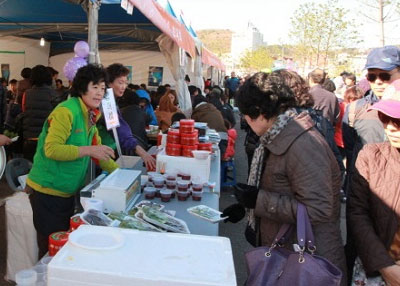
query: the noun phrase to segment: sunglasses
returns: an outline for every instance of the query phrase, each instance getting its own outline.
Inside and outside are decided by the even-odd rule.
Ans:
[[[370,82],[375,82],[378,77],[381,81],[389,81],[391,78],[392,74],[391,74],[387,72],[383,72],[381,73],[376,74],[374,73],[368,73],[366,76],[367,80]]]
[[[378,112],[378,115],[381,122],[385,125],[389,124],[391,122],[393,126],[400,129],[400,119],[390,117],[386,115],[381,112]]]

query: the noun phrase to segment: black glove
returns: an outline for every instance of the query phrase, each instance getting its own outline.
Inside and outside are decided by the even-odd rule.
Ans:
[[[225,223],[228,222],[236,223],[240,221],[245,215],[245,208],[240,204],[234,204],[224,209],[223,213],[221,214],[221,218],[225,217],[227,216],[228,218],[224,220]]]
[[[256,205],[256,203],[258,192],[258,188],[256,187],[241,183],[238,183],[238,184],[234,186],[234,193],[236,198],[238,202],[244,206],[246,208],[254,209]]]

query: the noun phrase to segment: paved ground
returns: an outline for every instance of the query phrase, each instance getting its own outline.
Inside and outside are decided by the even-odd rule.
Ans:
[[[238,285],[244,285],[246,278],[246,266],[244,256],[245,252],[251,249],[251,245],[247,243],[244,237],[245,219],[236,224],[228,223],[220,223],[220,235],[227,237],[231,240],[237,280]],[[9,196],[12,192],[7,185],[4,178],[0,181],[0,286],[6,286],[15,285],[4,280],[6,265],[6,246],[5,223],[5,219],[4,206],[1,202],[5,197]],[[247,158],[243,146],[245,133],[237,127],[238,134],[238,138],[236,142],[236,149],[235,162],[238,182],[246,182],[247,178]],[[236,202],[231,188],[225,188],[222,192],[220,202],[220,210]],[[342,230],[344,230],[344,212],[342,212]],[[343,236],[346,234],[342,231]]]

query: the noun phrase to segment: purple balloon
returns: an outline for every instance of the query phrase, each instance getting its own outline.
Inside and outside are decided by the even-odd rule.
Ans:
[[[73,80],[79,68],[80,68],[87,65],[87,63],[85,59],[78,57],[74,57],[70,59],[69,59],[64,66],[63,71],[66,78],[71,81]]]
[[[74,47],[74,51],[76,56],[82,58],[86,58],[89,54],[89,46],[87,42],[83,41],[77,41]]]

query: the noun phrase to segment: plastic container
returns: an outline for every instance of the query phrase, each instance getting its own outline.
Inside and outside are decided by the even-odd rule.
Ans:
[[[202,150],[195,150],[193,151],[192,152],[192,153],[194,157],[195,158],[200,160],[204,160],[207,159],[210,154],[210,151]]]
[[[176,180],[177,176],[175,173],[167,173],[165,176],[166,180],[173,181],[171,180]]]
[[[179,129],[182,136],[182,133],[190,133],[194,132],[194,125],[195,121],[191,119],[184,119],[180,120],[180,127]]]
[[[145,187],[144,190],[145,198],[150,200],[154,198],[156,194],[156,189],[153,187]]]
[[[181,173],[181,179],[186,181],[190,181],[191,179],[191,175],[188,173]]]
[[[39,263],[44,265],[48,265],[51,261],[53,257],[49,256],[44,256],[40,261]]]
[[[194,145],[198,143],[198,134],[197,132],[193,132],[191,133],[182,133],[180,139],[180,144],[183,145]]]
[[[182,145],[182,156],[187,157],[193,157],[193,155],[192,151],[198,150],[197,149],[197,145]]]
[[[157,188],[163,188],[164,186],[165,179],[163,175],[162,177],[161,175],[159,176],[154,176],[153,179],[153,183],[156,189]]]
[[[192,188],[193,192],[201,192],[203,189],[203,184],[202,182],[198,180],[194,180],[193,182],[192,180]]]
[[[177,180],[177,185],[178,191],[187,191],[189,187],[190,181],[183,180],[179,180],[178,182]]]
[[[31,269],[34,270],[37,274],[37,281],[46,281],[47,279],[47,265],[41,264],[37,264]]]
[[[172,194],[172,191],[168,189],[162,189],[161,191],[160,189],[161,201],[164,202],[169,202],[171,198]]]
[[[153,177],[156,176],[162,175],[160,173],[156,172],[147,172],[148,177],[148,181],[151,182],[153,182]]]
[[[207,142],[203,143],[199,143],[198,146],[198,150],[203,150],[212,152],[212,143],[210,142]]]
[[[59,231],[61,232],[56,232],[49,235],[49,256],[53,256],[67,243],[68,239],[69,233],[64,231]]]
[[[17,286],[34,286],[36,285],[37,277],[37,272],[31,269],[26,269],[28,270],[22,270],[17,272],[15,276],[15,280],[17,284]]]
[[[176,180],[168,180],[167,178],[166,183],[167,189],[174,190],[176,189],[176,184],[177,184]]]
[[[192,200],[195,201],[201,201],[203,193],[203,191],[193,191],[192,194]]]
[[[80,226],[83,224],[85,224],[83,220],[77,215],[78,216],[74,216],[70,218],[70,232],[74,231],[75,230]]]
[[[167,144],[180,144],[180,134],[179,129],[169,129],[168,132],[167,140]]]
[[[189,195],[189,191],[179,191],[179,190],[175,193],[177,193],[177,197],[179,201],[186,201]]]
[[[210,192],[214,192],[215,186],[216,186],[216,182],[208,182],[208,187]]]
[[[166,154],[170,156],[181,156],[182,150],[182,146],[180,144],[176,144],[168,143],[166,147]]]

